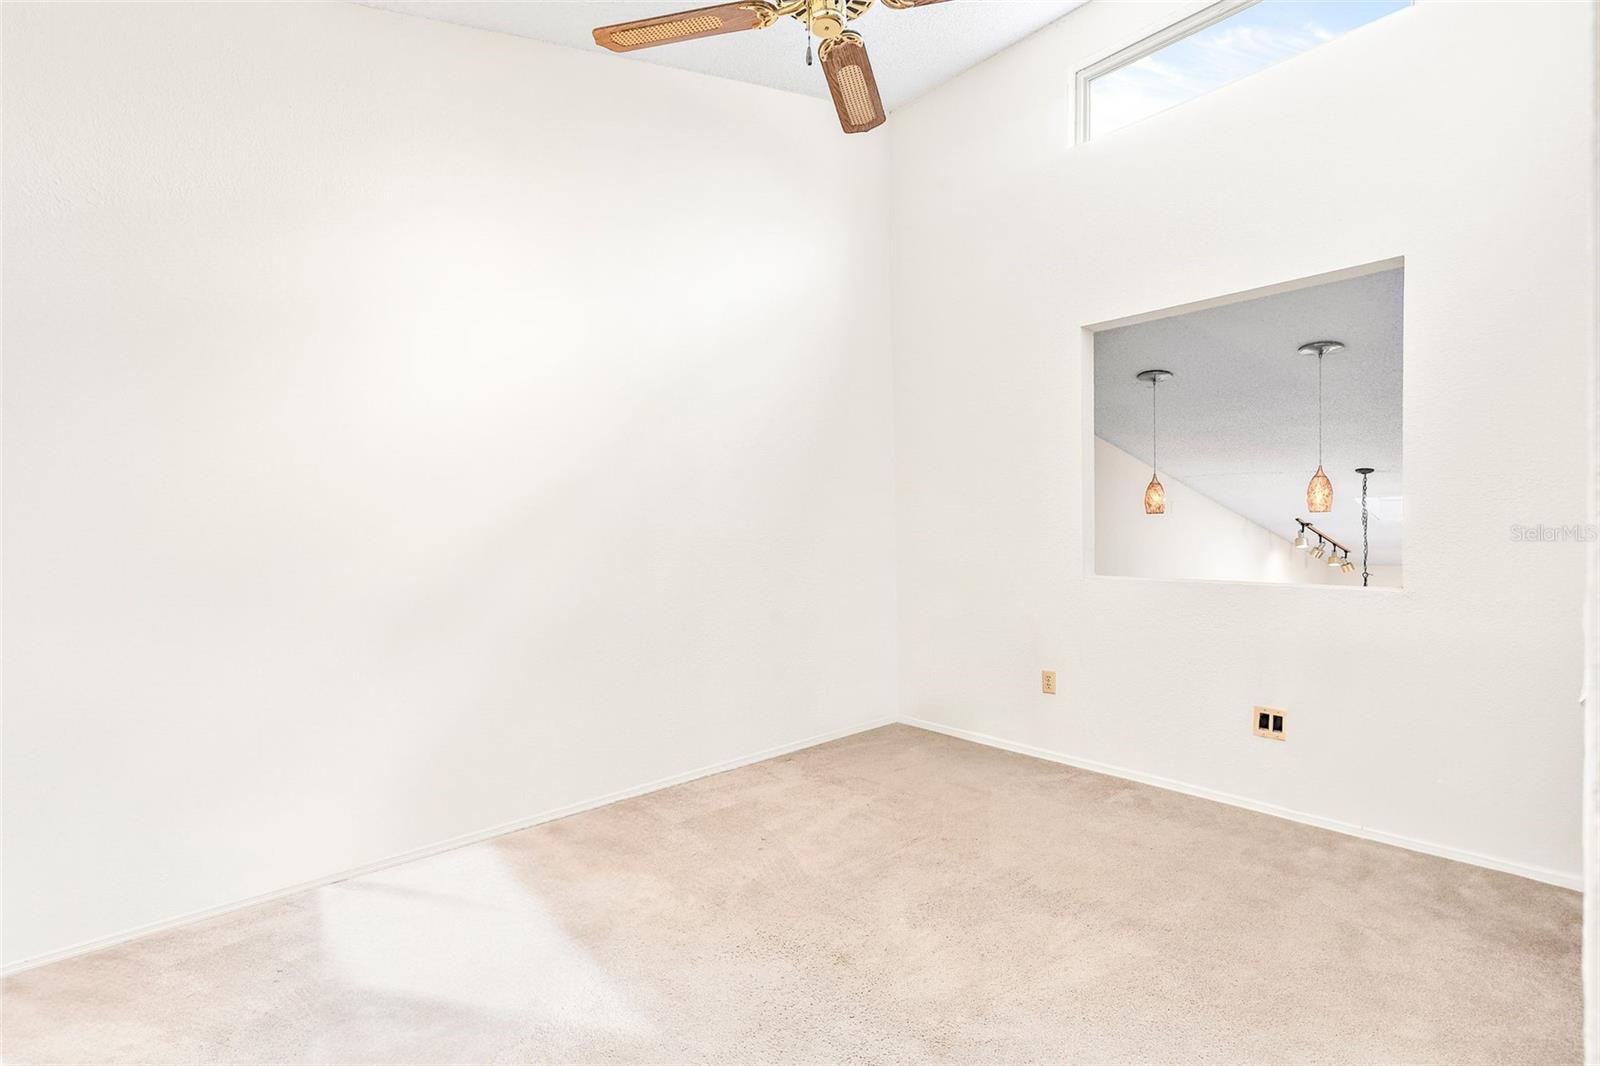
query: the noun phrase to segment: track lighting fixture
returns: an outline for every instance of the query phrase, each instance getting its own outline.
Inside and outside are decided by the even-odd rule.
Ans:
[[[1295,521],[1299,527],[1293,543],[1296,548],[1302,548],[1309,543],[1308,535],[1314,535],[1317,539],[1315,545],[1309,549],[1309,556],[1344,574],[1355,572],[1355,567],[1350,558],[1350,549],[1332,538],[1307,520],[1296,517]]]
[[[1298,354],[1317,356],[1317,414],[1318,436],[1318,466],[1307,487],[1306,498],[1308,510],[1313,513],[1325,513],[1331,511],[1333,496],[1333,487],[1322,466],[1323,437],[1322,382],[1322,362],[1325,355],[1343,350],[1344,345],[1339,341],[1324,340],[1305,343],[1298,350]]]
[[[1159,369],[1150,369],[1139,372],[1136,376],[1137,380],[1147,382],[1151,385],[1152,407],[1152,477],[1144,492],[1144,509],[1146,514],[1153,515],[1165,514],[1165,491],[1158,478],[1156,459],[1157,427],[1156,386],[1161,382],[1174,376],[1170,371]]]

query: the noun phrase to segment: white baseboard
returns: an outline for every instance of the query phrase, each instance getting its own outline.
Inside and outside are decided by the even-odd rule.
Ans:
[[[898,720],[903,724],[996,748],[1229,805],[1344,834],[1417,852],[1524,877],[1533,880],[1579,891],[1583,889],[1583,873],[1563,871],[1520,863],[1474,852],[1406,837],[1363,826],[1310,814],[1154,775],[1071,756],[1041,748],[914,717],[903,717]]]
[[[795,741],[544,812],[228,904],[197,911],[19,961],[0,970],[1,977],[112,947],[171,929],[276,900],[625,800],[898,722],[910,726],[996,748],[1221,803],[1336,832],[1581,891],[1584,883],[1581,874],[1528,865],[1305,813],[1145,773],[1064,754],[919,718],[885,716],[861,724]]]
[[[0,970],[0,976],[7,976],[77,956],[84,955],[169,930],[431,856],[659,790],[750,765],[897,722],[895,717],[885,716],[867,722],[798,740],[568,805],[483,830],[476,831],[356,867],[233,902],[171,918],[19,961]]]

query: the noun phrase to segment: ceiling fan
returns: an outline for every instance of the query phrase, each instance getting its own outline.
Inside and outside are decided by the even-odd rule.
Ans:
[[[861,133],[883,124],[886,118],[862,36],[847,28],[849,21],[860,17],[875,0],[784,0],[778,4],[762,0],[743,0],[596,28],[592,33],[597,44],[615,52],[626,52],[676,42],[772,26],[782,17],[791,17],[807,25],[808,33],[821,39],[818,54],[844,132]],[[906,9],[931,5],[945,0],[882,0],[887,8]]]

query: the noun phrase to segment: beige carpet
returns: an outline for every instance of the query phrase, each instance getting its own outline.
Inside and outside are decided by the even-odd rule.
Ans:
[[[3,987],[7,1062],[959,1061],[1186,1062],[1577,1062],[1580,1058],[1579,894],[895,725],[15,977]]]

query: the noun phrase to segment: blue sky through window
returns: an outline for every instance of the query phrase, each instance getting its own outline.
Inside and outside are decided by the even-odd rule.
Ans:
[[[1256,72],[1410,5],[1410,0],[1264,0],[1089,82],[1090,136],[1097,136],[1137,121]]]

